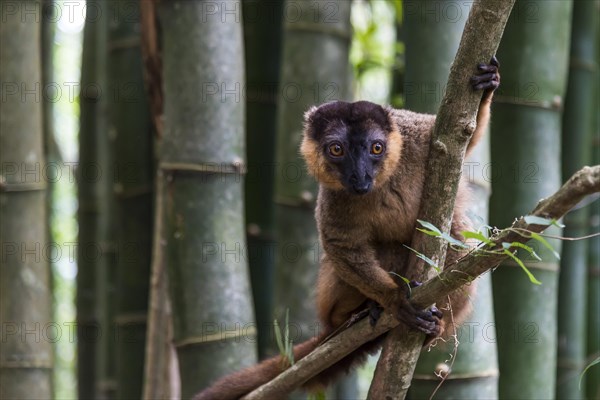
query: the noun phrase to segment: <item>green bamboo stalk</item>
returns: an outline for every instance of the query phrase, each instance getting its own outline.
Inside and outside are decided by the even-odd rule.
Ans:
[[[405,41],[405,53],[406,61],[404,83],[405,108],[419,112],[433,114],[437,112],[442,98],[449,71],[458,47],[470,8],[470,3],[453,0],[405,0],[402,5],[403,9],[403,26]]]
[[[301,138],[304,112],[312,105],[334,100],[346,100],[350,98],[350,71],[348,60],[351,36],[350,13],[351,1],[334,1],[290,0],[285,3],[285,10],[297,10],[296,17],[285,17],[283,37],[283,53],[277,113],[277,158],[275,176],[275,230],[278,243],[276,255],[276,270],[275,315],[282,319],[289,308],[291,329],[296,344],[318,333],[314,302],[310,296],[314,291],[319,261],[319,246],[314,214],[314,204],[317,192],[317,185],[314,179],[307,175],[298,151]]]
[[[477,295],[472,299],[474,312],[457,333],[459,341],[456,357],[449,355],[454,353],[454,340],[447,345],[440,344],[429,352],[423,352],[416,367],[409,395],[414,399],[429,398],[441,381],[434,373],[442,363],[451,366],[451,373],[435,395],[440,398],[480,398],[493,399],[498,397],[497,390],[498,375],[496,345],[485,336],[493,332],[494,319],[490,275],[486,275],[478,279]],[[407,32],[405,46],[406,50],[405,103],[407,108],[417,112],[435,113],[439,107],[450,68],[455,55],[470,8],[468,3],[451,0],[418,1],[412,0],[403,2],[404,25]],[[489,164],[489,135],[478,145],[470,158],[465,161],[465,169],[472,193],[470,197],[470,211],[474,229],[487,221],[490,184],[482,176],[483,166]]]
[[[109,20],[108,45],[108,58],[109,134],[112,139],[115,169],[113,178],[117,219],[116,228],[117,251],[115,337],[117,398],[141,398],[142,388],[150,265],[152,228],[153,174],[153,134],[149,112],[149,108],[144,89],[142,59],[140,46],[139,11],[137,3],[116,1],[107,3]]]
[[[102,275],[99,269],[102,258],[91,256],[90,250],[95,248],[100,242],[99,227],[108,216],[100,213],[102,201],[100,193],[102,189],[98,171],[106,173],[99,168],[99,155],[98,149],[101,137],[106,135],[102,109],[101,92],[98,88],[107,67],[100,61],[105,59],[106,45],[106,32],[101,23],[92,13],[100,3],[92,0],[88,2],[86,23],[84,29],[82,61],[81,86],[86,89],[80,92],[80,115],[78,189],[78,235],[78,255],[77,294],[76,299],[78,336],[77,347],[77,367],[78,395],[82,400],[96,397],[96,379],[98,375],[97,345],[93,331],[99,331],[100,323],[98,314],[99,308],[97,302],[101,301],[96,290],[97,278]]]
[[[395,20],[396,46],[394,54],[394,64],[392,70],[392,79],[390,91],[390,104],[396,108],[403,108],[405,104],[404,95],[404,89],[406,64],[405,60],[406,60],[405,40],[408,33],[405,29],[403,10],[403,0],[389,0],[395,8]]]
[[[600,357],[600,236],[590,238],[588,243],[587,272],[587,338],[585,366]],[[581,388],[585,388],[586,398],[592,400],[600,398],[600,366],[596,365],[588,370],[584,376],[585,382]],[[588,234],[598,234],[600,231],[600,204],[597,199],[591,206],[589,222],[588,227]],[[593,140],[593,164],[597,165],[600,164],[600,130],[596,121],[595,134]],[[598,92],[596,92],[596,96],[595,105],[597,110],[598,100]],[[596,76],[596,88],[598,88],[598,80]],[[600,119],[596,114],[596,120]]]
[[[586,353],[587,357],[585,361],[586,365],[600,357],[600,237],[597,236],[589,240],[588,266],[587,275],[588,306],[587,315],[587,340]],[[588,370],[584,376],[585,382],[584,386],[587,399],[592,400],[600,398],[600,367],[597,365]],[[600,205],[597,200],[592,206],[590,218],[589,231],[590,234],[597,234],[600,230]],[[600,164],[600,155],[599,136],[597,132],[595,139],[595,164]]]
[[[281,35],[283,2],[273,2],[269,0],[243,1],[246,77],[246,123],[248,172],[245,189],[245,210],[249,253],[248,258],[258,333],[258,354],[261,359],[267,357],[273,319],[274,238],[273,200],[276,118],[276,96],[279,78],[281,51]]]
[[[570,66],[562,129],[562,176],[564,181],[583,166],[589,163],[591,156],[589,143],[593,130],[593,118],[597,111],[594,107],[594,81],[597,70],[596,59],[597,25],[596,4],[591,1],[574,1],[571,34]],[[585,240],[564,242],[559,280],[558,319],[557,399],[584,399],[585,391],[579,389],[579,375],[584,368],[586,359],[587,298],[587,257],[589,241]],[[564,219],[565,226],[564,235],[568,237],[579,237],[587,235],[589,220],[589,206],[567,214]]]
[[[600,237],[590,238],[588,258],[588,276],[587,287],[588,291],[587,334],[587,364],[600,357]],[[598,73],[600,64],[600,36],[598,22],[596,19],[594,45],[596,50],[595,65],[595,72],[593,84],[595,91],[592,109],[597,110],[600,105],[600,77]],[[588,371],[585,377],[586,398],[591,400],[600,398],[600,367],[597,365]],[[593,117],[592,137],[590,141],[592,163],[596,165],[600,164],[600,116],[594,112]],[[600,230],[600,202],[596,201],[591,206],[588,229],[590,234],[598,234]],[[600,1],[595,1],[595,7],[594,11],[597,16],[600,11]]]
[[[96,110],[95,119],[96,140],[95,145],[95,161],[100,174],[96,187],[97,222],[96,229],[96,246],[99,250],[99,257],[95,270],[96,311],[100,335],[96,344],[96,397],[100,399],[114,399],[117,395],[116,357],[117,351],[115,320],[117,308],[117,277],[118,267],[116,229],[118,218],[113,186],[115,182],[115,166],[112,142],[108,128],[109,118],[108,113],[111,101],[107,67],[108,49],[108,8],[105,1],[94,0],[88,7],[94,7],[101,12],[93,21],[97,32],[96,49],[96,86],[102,90]]]
[[[494,117],[492,121],[492,153],[493,169],[486,172],[492,176],[491,221],[494,226],[507,226],[515,216],[524,214],[530,205],[555,191],[560,184],[560,158],[561,106],[566,86],[571,8],[571,1],[517,2],[509,20],[497,56],[503,63],[501,88],[495,99]],[[534,398],[551,398],[555,395],[557,284],[559,262],[549,251],[535,243],[531,243],[543,261],[537,261],[524,253],[519,255],[542,285],[532,284],[516,263],[506,263],[493,274],[493,284],[500,371],[499,398],[527,399]],[[559,253],[561,245],[559,240],[548,240]],[[559,228],[546,233],[560,234]],[[542,38],[550,36],[554,39],[550,42]]]
[[[54,67],[54,47],[57,13],[54,0],[42,0],[41,37],[41,64],[42,88],[50,88],[55,84]],[[42,97],[42,117],[44,153],[47,164],[62,162],[61,155],[56,142],[55,135],[54,113],[55,109],[53,99],[47,94]],[[48,219],[47,228],[47,239],[49,243],[56,243],[57,241],[52,229],[55,192],[55,177],[47,180],[46,207],[46,214]],[[57,377],[69,367],[60,358],[55,360],[52,381],[52,392],[57,395],[56,383]],[[47,265],[49,272],[49,289],[53,300],[55,303],[54,283],[55,277],[53,273],[55,263],[50,259]],[[53,352],[59,351],[60,341],[54,345]],[[52,318],[56,319],[55,307],[52,311]],[[63,345],[71,346],[63,341]]]
[[[256,361],[256,334],[245,253],[246,249],[243,214],[244,152],[244,103],[241,97],[244,84],[244,60],[240,2],[207,3],[201,2],[160,2],[159,9],[163,38],[165,114],[165,131],[159,165],[166,177],[164,208],[167,249],[166,257],[173,310],[174,340],[179,360],[182,398],[188,398],[217,378]]]
[[[52,321],[50,283],[47,254],[42,251],[48,251],[47,235],[46,180],[42,173],[46,167],[44,154],[43,121],[40,83],[42,79],[40,41],[41,37],[40,24],[33,17],[21,18],[24,10],[40,10],[39,1],[16,1],[10,3],[11,8],[2,6],[0,30],[0,80],[3,86],[2,93],[4,97],[0,109],[0,225],[0,245],[2,249],[0,264],[0,323],[3,332],[2,349],[0,353],[0,398],[6,399],[29,398],[52,398],[53,341],[61,327]]]

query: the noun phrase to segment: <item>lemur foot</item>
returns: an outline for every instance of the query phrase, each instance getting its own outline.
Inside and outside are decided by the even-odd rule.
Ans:
[[[400,306],[398,311],[397,318],[411,328],[422,332],[434,338],[440,336],[442,332],[441,322],[442,312],[434,306],[427,310],[417,310],[407,298],[400,302]]]
[[[482,63],[477,66],[479,73],[471,77],[470,82],[474,90],[478,90],[493,91],[498,88],[500,84],[499,63],[494,55],[488,64]]]
[[[412,289],[421,286],[423,283],[419,281],[413,280],[412,279],[409,283],[409,287]]]
[[[383,307],[379,305],[376,301],[372,300],[368,300],[368,304],[367,302],[369,312],[369,316],[370,326],[375,327],[380,317],[383,310]]]

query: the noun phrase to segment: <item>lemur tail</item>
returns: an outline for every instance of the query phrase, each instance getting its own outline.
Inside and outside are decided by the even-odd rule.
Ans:
[[[218,380],[213,384],[196,395],[193,400],[236,400],[262,385],[270,381],[286,369],[281,356],[275,356],[264,361],[254,366],[242,370],[226,376]],[[313,351],[326,336],[325,334],[314,337],[293,347],[294,361],[300,360]]]
[[[218,380],[211,386],[196,395],[193,400],[236,400],[262,385],[272,380],[285,369],[280,355],[266,360],[256,365],[224,377]],[[355,366],[363,363],[366,359],[368,354],[373,354],[379,349],[386,335],[382,335],[376,339],[363,345],[356,350],[306,382],[303,386],[303,390],[319,390],[335,380]],[[331,332],[328,331],[297,345],[293,347],[294,361],[302,359],[315,349]]]

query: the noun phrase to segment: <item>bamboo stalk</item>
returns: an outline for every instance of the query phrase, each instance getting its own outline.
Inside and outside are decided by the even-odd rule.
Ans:
[[[241,92],[245,84],[241,16],[241,4],[235,1],[212,3],[216,8],[207,9],[205,2],[161,2],[157,8],[162,30],[165,121],[159,168],[165,176],[164,213],[165,217],[166,257],[173,313],[174,343],[178,354],[182,398],[189,398],[217,378],[256,361],[256,333],[247,266],[243,211],[243,191],[245,164],[244,120],[245,106]]]
[[[144,89],[142,56],[140,47],[139,14],[138,2],[107,2],[107,13],[109,17],[108,56],[109,133],[113,139],[114,168],[113,187],[116,200],[116,214],[118,219],[116,225],[117,251],[115,337],[117,398],[140,398],[142,394],[149,284],[151,258],[154,166],[153,157],[153,135],[148,102]]]
[[[594,2],[586,1],[574,2],[571,29],[571,43],[569,73],[562,130],[562,176],[564,180],[581,166],[589,163],[591,156],[589,143],[592,136],[594,115],[597,111],[594,107],[594,74],[597,73],[596,56],[597,29],[598,19],[594,12],[596,8]],[[562,399],[585,399],[585,391],[579,389],[579,375],[586,365],[587,291],[587,257],[589,240],[564,241],[559,280],[558,320],[557,388],[556,397]],[[589,207],[585,207],[568,214],[564,220],[564,235],[568,237],[581,237],[587,234],[589,222]]]
[[[259,358],[264,358],[276,347],[271,343],[273,318],[274,268],[274,250],[275,245],[274,224],[274,203],[273,198],[275,171],[274,167],[277,106],[277,91],[279,83],[281,52],[281,34],[283,18],[283,2],[273,2],[268,0],[243,1],[246,74],[246,124],[248,171],[245,189],[245,204],[246,226],[249,254],[248,258],[258,333],[258,350]]]
[[[547,196],[560,186],[560,141],[562,106],[566,84],[568,57],[571,2],[519,2],[508,23],[498,56],[505,66],[500,90],[495,99],[494,118],[492,122],[492,179],[491,218],[492,225],[501,226],[508,223],[517,215],[521,215],[533,201]],[[522,253],[518,254],[526,260],[525,264],[543,285],[533,285],[513,261],[505,263],[508,268],[503,268],[493,275],[493,285],[500,370],[499,394],[501,398],[552,398],[555,392],[556,358],[558,260],[545,248],[532,243],[542,262]],[[562,243],[557,240],[548,240],[559,253]],[[551,46],[540,38],[551,34],[553,38]],[[560,234],[560,229],[554,228],[547,233]],[[531,17],[523,18],[528,12]]]
[[[44,154],[43,121],[40,83],[42,79],[40,37],[40,25],[34,17],[22,18],[23,10],[40,10],[40,1],[16,1],[11,3],[12,9],[2,9],[2,22],[0,26],[0,79],[4,98],[0,110],[0,228],[0,241],[3,256],[0,260],[0,324],[3,334],[0,356],[0,398],[8,399],[31,398],[52,398],[53,341],[57,335],[56,323],[52,321],[50,284],[48,256],[41,251],[49,249],[48,236],[48,219],[46,203],[47,179],[42,173],[47,166]]]

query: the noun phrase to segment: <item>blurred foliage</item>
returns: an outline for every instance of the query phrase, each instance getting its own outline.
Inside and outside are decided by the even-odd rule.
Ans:
[[[353,38],[351,47],[350,58],[354,73],[354,91],[356,99],[368,100],[378,103],[389,103],[390,87],[393,69],[400,68],[403,63],[403,57],[404,49],[402,45],[395,45],[396,37],[396,21],[402,14],[395,11],[401,8],[401,2],[397,0],[355,0],[352,10],[351,20],[353,28]]]
[[[54,382],[56,399],[76,399],[75,354],[76,349],[75,326],[75,279],[77,268],[76,259],[77,223],[76,219],[77,203],[75,173],[75,164],[78,159],[79,101],[79,86],[83,16],[84,4],[67,5],[68,0],[58,0],[55,9],[60,11],[53,50],[54,88],[60,88],[55,92],[44,94],[53,102],[54,124],[54,141],[58,145],[60,164],[60,176],[56,178],[53,186],[50,225],[52,239],[60,253],[50,256],[53,272],[54,319],[61,329],[61,334],[55,345],[55,359]],[[73,11],[70,15],[68,6]]]

